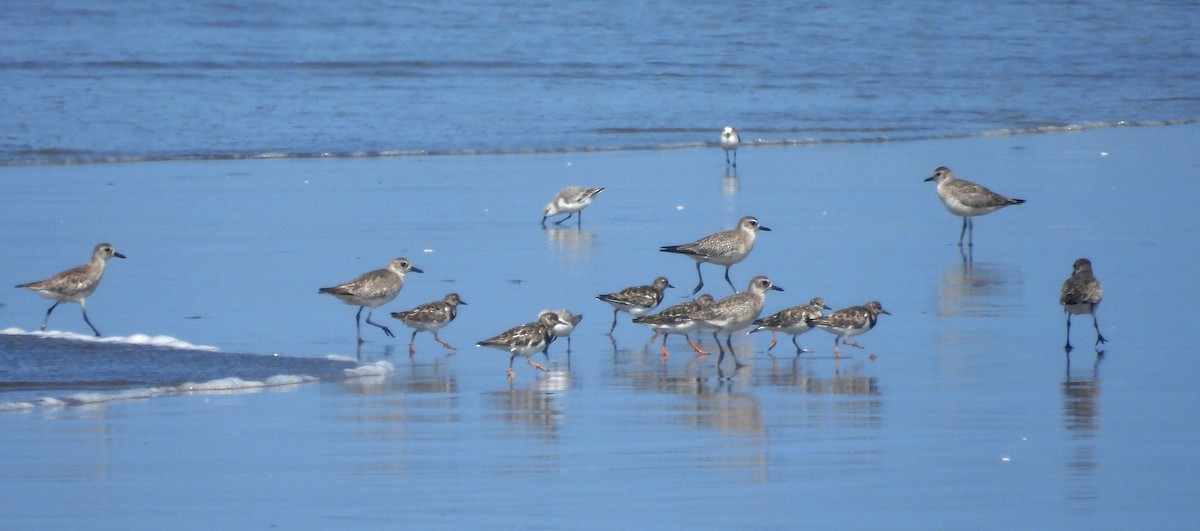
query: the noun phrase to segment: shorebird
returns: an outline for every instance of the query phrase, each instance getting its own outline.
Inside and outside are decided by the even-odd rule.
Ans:
[[[581,228],[582,210],[590,204],[596,195],[603,191],[603,187],[590,188],[584,187],[572,186],[561,189],[543,209],[543,217],[541,223],[544,228],[547,218],[565,213],[569,215],[553,224],[560,225],[578,212],[577,225]]]
[[[40,330],[45,331],[51,313],[62,302],[74,302],[80,305],[84,320],[98,338],[102,334],[92,325],[86,311],[85,299],[96,290],[105,270],[106,261],[111,257],[126,258],[120,253],[116,252],[111,244],[101,243],[94,247],[90,261],[86,264],[60,272],[45,280],[18,285],[15,287],[32,290],[45,298],[56,301],[47,311]]]
[[[731,165],[730,158],[730,152],[733,152],[732,166],[736,168],[737,164],[737,150],[740,144],[740,137],[737,131],[731,126],[725,126],[719,137],[719,145],[725,152],[727,166]]]
[[[725,278],[736,294],[737,291],[729,276],[729,267],[745,259],[754,246],[757,231],[771,231],[766,227],[761,225],[754,216],[745,216],[740,219],[737,226],[733,229],[710,235],[688,244],[664,246],[659,251],[683,254],[695,260],[699,281],[692,295],[700,291],[704,284],[700,264],[707,262],[725,266]]]
[[[608,334],[611,335],[617,323],[617,316],[620,311],[624,311],[636,317],[640,317],[650,312],[660,304],[663,298],[665,289],[672,286],[665,277],[658,277],[649,285],[630,287],[615,293],[598,295],[596,298],[609,304],[614,308],[612,325]]]
[[[704,308],[688,313],[685,318],[698,323],[700,327],[713,329],[713,336],[720,352],[717,364],[719,368],[726,351],[721,345],[718,334],[723,332],[727,335],[726,344],[737,365],[742,365],[737,359],[731,343],[732,333],[744,329],[759,317],[764,305],[766,292],[770,290],[783,291],[780,287],[774,285],[767,277],[759,275],[751,279],[747,290],[721,299]]]
[[[1103,293],[1102,286],[1093,274],[1091,261],[1085,258],[1080,258],[1074,262],[1072,275],[1065,281],[1060,290],[1060,303],[1064,308],[1067,315],[1067,341],[1064,349],[1069,353],[1073,348],[1070,343],[1070,332],[1071,316],[1077,314],[1091,314],[1097,336],[1095,345],[1099,345],[1108,341],[1101,334],[1095,314],[1096,309],[1102,299]]]
[[[1025,203],[1024,199],[1015,199],[998,194],[979,184],[963,179],[958,179],[950,169],[944,166],[936,169],[933,175],[925,179],[926,182],[933,181],[937,183],[937,192],[940,199],[950,213],[964,218],[958,246],[962,246],[963,236],[968,234],[968,246],[973,246],[973,217],[987,214],[1007,206]]]
[[[567,353],[571,353],[571,340],[570,335],[578,324],[583,319],[583,314],[575,314],[568,310],[564,309],[555,309],[551,310],[544,310],[539,313],[539,318],[548,313],[553,313],[557,315],[559,322],[555,324],[552,331],[555,338],[567,338]]]
[[[783,332],[792,335],[792,341],[796,349],[797,354],[808,351],[798,345],[796,337],[813,329],[808,320],[823,316],[822,311],[830,309],[824,302],[822,297],[815,297],[808,304],[788,308],[767,317],[756,320],[753,324],[757,326],[750,333],[766,330],[772,331],[772,340],[768,350],[768,354],[777,343],[776,332]]]
[[[421,269],[415,267],[405,258],[395,258],[390,261],[387,268],[375,270],[361,275],[348,282],[333,287],[319,288],[319,294],[330,294],[346,304],[360,307],[356,315],[356,327],[357,341],[363,344],[360,319],[363,308],[368,308],[367,323],[382,329],[388,337],[395,337],[388,327],[374,322],[371,319],[373,309],[389,302],[395,298],[403,287],[405,274],[409,272],[424,273]]]
[[[492,338],[476,343],[480,347],[488,347],[511,352],[508,368],[508,379],[512,379],[514,375],[512,364],[516,356],[526,357],[526,363],[542,371],[548,371],[545,367],[529,359],[532,354],[540,351],[544,353],[554,339],[553,328],[562,322],[556,313],[550,312],[540,314],[538,321],[521,325],[510,329]]]
[[[862,349],[863,345],[850,341],[848,338],[862,334],[872,329],[876,323],[880,313],[890,315],[877,301],[870,301],[864,305],[851,307],[838,310],[827,316],[808,319],[810,325],[821,329],[834,335],[835,357],[840,357],[838,338],[842,338],[843,344]]]
[[[410,339],[409,348],[410,357],[415,353],[415,337],[419,331],[427,331],[432,332],[435,340],[448,349],[454,349],[453,345],[440,339],[438,332],[456,318],[458,305],[467,305],[457,293],[449,293],[442,300],[425,303],[407,311],[392,312],[390,316],[403,322],[405,326],[414,330]]]
[[[714,302],[714,298],[708,294],[702,294],[696,299],[671,306],[655,314],[634,318],[633,322],[647,326],[655,332],[651,340],[661,334],[663,338],[661,348],[662,357],[664,361],[668,358],[669,354],[666,348],[666,341],[670,334],[683,334],[688,344],[699,354],[708,354],[690,340],[689,333],[697,329],[700,323],[684,318],[689,313],[709,306]]]

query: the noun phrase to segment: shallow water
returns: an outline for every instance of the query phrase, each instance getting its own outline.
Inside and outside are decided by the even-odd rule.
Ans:
[[[1189,274],[1199,252],[1183,237],[1197,229],[1180,201],[1196,192],[1198,126],[1180,126],[944,141],[743,150],[738,176],[726,176],[720,150],[357,160],[295,160],[8,168],[0,184],[13,220],[0,235],[13,252],[0,270],[15,285],[81,262],[96,241],[108,240],[129,259],[111,264],[101,289],[88,301],[92,321],[107,334],[161,334],[229,352],[324,360],[330,354],[393,364],[393,374],[215,393],[186,393],[73,407],[38,407],[0,415],[0,445],[8,456],[0,484],[4,520],[16,527],[156,526],[167,520],[207,526],[610,527],[614,522],[659,527],[1182,527],[1195,520],[1197,416],[1190,404],[1200,367],[1184,329],[1200,315],[1178,300],[1197,289]],[[593,296],[666,275],[675,285],[666,302],[679,302],[695,283],[693,263],[656,249],[726,228],[748,213],[773,229],[731,274],[739,284],[762,272],[787,291],[769,293],[766,313],[821,295],[835,308],[877,299],[892,313],[835,362],[829,335],[813,331],[799,340],[815,352],[793,359],[785,336],[770,358],[765,333],[734,338],[745,368],[694,357],[679,337],[664,363],[648,332],[623,320],[609,339],[610,310]],[[409,359],[406,331],[396,325],[397,340],[366,328],[367,344],[355,349],[352,309],[315,290],[383,265],[396,255],[408,256],[426,273],[409,275],[402,294],[376,317],[457,291],[468,303],[441,337],[459,347],[452,355],[423,333]],[[470,345],[557,306],[586,314],[567,356],[565,341],[553,344],[545,375],[519,362],[513,383],[504,378],[506,354]],[[941,164],[1029,203],[979,218],[970,262],[954,244],[960,222],[945,212],[925,178]],[[1063,355],[1064,318],[1055,295],[1079,255],[1091,258],[1107,293],[1098,318],[1109,342],[1102,356],[1092,349],[1091,323],[1076,316],[1071,357]],[[578,228],[539,228],[540,205],[566,183],[607,186]],[[48,303],[15,288],[0,297],[0,326],[33,329]],[[87,331],[76,306],[63,306],[50,319],[54,330]],[[729,294],[717,268],[705,268],[706,291]],[[185,357],[200,369],[202,352]]]

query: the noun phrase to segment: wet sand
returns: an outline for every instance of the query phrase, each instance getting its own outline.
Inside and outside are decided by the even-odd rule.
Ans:
[[[10,251],[0,273],[15,285],[83,262],[94,243],[108,241],[129,258],[111,266],[88,306],[92,321],[105,333],[166,335],[232,352],[316,357],[333,354],[393,363],[395,374],[242,393],[184,395],[0,415],[0,446],[9,457],[0,483],[4,521],[15,527],[156,527],[166,520],[198,527],[608,527],[620,523],[651,527],[1143,527],[1179,527],[1196,519],[1194,383],[1200,371],[1186,331],[1199,316],[1193,308],[1196,221],[1186,203],[1198,188],[1200,126],[1177,126],[941,141],[742,149],[735,177],[719,149],[505,156],[157,163],[0,169],[7,222],[0,231]],[[593,297],[665,275],[675,284],[665,303],[680,302],[696,282],[692,261],[656,250],[730,227],[743,215],[754,215],[770,228],[749,258],[731,270],[735,284],[764,273],[787,291],[769,293],[765,314],[821,296],[834,308],[878,300],[892,313],[835,362],[830,335],[816,330],[799,338],[813,352],[794,360],[785,335],[770,358],[766,333],[734,338],[745,368],[694,357],[681,338],[671,338],[665,363],[648,331],[623,320],[609,339],[610,308]],[[366,345],[354,346],[353,309],[315,291],[381,266],[394,256],[407,256],[426,273],[410,275],[399,298],[376,311],[376,319],[456,291],[469,303],[440,337],[459,347],[452,355],[423,333],[410,359],[407,330],[395,322],[396,340],[365,326]],[[505,379],[506,354],[472,345],[555,306],[586,314],[567,356],[565,341],[553,344],[545,375],[519,362],[514,382]],[[955,246],[961,221],[946,212],[926,178],[940,165],[1028,203],[978,218],[970,257]],[[1065,317],[1057,303],[1058,288],[1077,257],[1090,257],[1106,292],[1098,317],[1108,344],[1099,356],[1088,318],[1075,317],[1070,358],[1063,351]],[[582,227],[539,227],[541,206],[563,185],[607,186],[584,216]],[[35,329],[49,303],[15,288],[0,299],[0,326]],[[63,306],[50,321],[57,330],[86,331],[77,307]],[[729,295],[718,267],[705,266],[706,292]]]

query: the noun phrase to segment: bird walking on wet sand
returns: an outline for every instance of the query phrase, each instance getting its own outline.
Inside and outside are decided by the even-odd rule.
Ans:
[[[965,234],[968,238],[968,246],[973,246],[973,217],[984,215],[1008,206],[1026,203],[1024,199],[1015,199],[996,193],[981,185],[964,179],[958,179],[950,169],[944,166],[936,169],[933,175],[925,179],[926,182],[933,181],[937,183],[937,194],[948,211],[963,218],[963,224],[960,232],[959,247]]]
[[[720,135],[718,141],[719,145],[725,152],[727,166],[732,165],[735,169],[737,165],[737,150],[740,145],[740,136],[736,130],[731,126],[725,126]],[[734,153],[731,164],[730,157],[730,152]]]
[[[838,337],[842,338],[842,344],[862,349],[863,345],[850,341],[848,338],[866,333],[874,327],[880,314],[891,315],[876,301],[870,301],[864,305],[851,307],[838,310],[827,316],[808,319],[810,325],[821,329],[834,335],[835,357],[840,357],[840,351],[838,345]]]
[[[395,337],[390,329],[371,320],[373,309],[392,301],[402,289],[406,272],[424,273],[421,269],[414,267],[407,258],[396,258],[391,260],[386,268],[375,270],[361,275],[345,283],[332,287],[320,288],[318,293],[331,295],[346,304],[360,307],[356,315],[356,331],[358,343],[363,343],[360,318],[363,308],[368,308],[367,324],[381,328],[388,337]]]
[[[736,294],[737,291],[729,276],[729,270],[731,266],[745,259],[754,247],[757,231],[770,231],[771,229],[761,225],[754,216],[745,216],[740,219],[737,226],[733,229],[709,235],[694,242],[680,245],[662,246],[659,251],[683,254],[695,260],[699,282],[692,293],[693,296],[700,291],[704,284],[700,265],[707,262],[725,266],[725,278]]]
[[[1101,285],[1094,275],[1091,262],[1085,258],[1080,258],[1074,262],[1072,275],[1065,281],[1060,290],[1060,303],[1064,308],[1067,315],[1067,341],[1064,349],[1069,353],[1073,348],[1070,343],[1070,333],[1071,315],[1090,314],[1093,319],[1093,324],[1096,331],[1096,346],[1108,342],[1101,334],[1095,314],[1096,309],[1103,297],[1103,290]]]
[[[684,318],[697,322],[701,328],[713,329],[713,337],[717,344],[720,353],[717,364],[719,368],[725,354],[725,349],[721,345],[718,334],[726,333],[726,344],[737,366],[743,365],[737,358],[731,343],[732,333],[743,330],[760,316],[765,302],[765,293],[770,290],[783,291],[780,287],[776,286],[765,276],[759,275],[750,280],[747,290],[716,301],[710,305],[687,314]]]
[[[636,317],[640,317],[647,314],[659,305],[663,299],[665,289],[672,286],[665,277],[658,277],[649,285],[637,286],[626,288],[616,293],[598,295],[596,298],[611,305],[614,309],[613,314],[613,321],[608,334],[611,335],[617,323],[617,316],[619,312],[624,311]]]
[[[569,215],[553,224],[560,225],[577,213],[577,226],[581,228],[582,210],[592,202],[596,195],[603,191],[604,187],[587,188],[589,187],[570,186],[560,190],[549,203],[544,206],[541,226],[545,226],[547,218],[565,213]]]
[[[553,313],[557,315],[559,321],[553,327],[552,332],[555,338],[567,338],[567,353],[571,353],[571,340],[570,335],[583,318],[583,314],[577,314],[565,309],[554,309],[539,311],[539,318],[543,315],[549,313]]]
[[[813,329],[809,320],[823,315],[823,310],[830,309],[821,297],[815,297],[807,304],[788,308],[769,316],[754,321],[755,328],[749,332],[752,333],[769,329],[772,333],[772,340],[768,349],[768,353],[777,345],[776,332],[782,332],[790,334],[797,354],[808,351],[798,345],[796,337]]]
[[[708,294],[702,294],[693,301],[688,301],[671,306],[655,314],[634,318],[633,322],[647,326],[655,332],[651,342],[659,335],[663,336],[661,348],[662,357],[664,361],[670,356],[665,346],[669,335],[674,334],[684,335],[686,342],[698,353],[707,354],[704,350],[691,341],[689,334],[700,326],[698,322],[686,319],[686,315],[697,310],[708,307],[714,302],[714,298]]]
[[[548,371],[545,367],[529,359],[531,355],[539,351],[545,353],[549,346],[554,341],[553,328],[562,322],[557,314],[550,312],[545,312],[540,315],[537,321],[521,325],[510,329],[492,338],[477,343],[477,347],[488,347],[511,352],[508,368],[508,377],[511,381],[514,375],[513,360],[518,356],[526,357],[526,364],[534,367],[543,372]]]
[[[40,330],[45,331],[51,313],[62,302],[74,302],[80,305],[84,320],[98,338],[102,335],[91,322],[86,311],[85,299],[95,291],[104,273],[107,260],[113,257],[125,259],[124,255],[115,251],[112,245],[107,243],[100,243],[94,247],[90,261],[83,265],[60,272],[45,280],[18,285],[15,287],[32,290],[45,298],[56,301],[47,311]]]
[[[452,350],[454,349],[453,345],[440,339],[438,332],[457,317],[457,306],[468,304],[456,293],[449,293],[442,300],[425,303],[406,311],[392,312],[390,316],[403,322],[405,326],[414,330],[410,339],[409,348],[410,357],[415,354],[415,337],[419,331],[431,331],[435,340],[446,348]]]

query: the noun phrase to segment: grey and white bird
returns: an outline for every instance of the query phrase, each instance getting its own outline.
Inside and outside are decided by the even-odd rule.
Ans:
[[[1085,258],[1081,258],[1074,261],[1072,275],[1065,281],[1060,290],[1060,302],[1067,316],[1067,341],[1064,349],[1069,353],[1073,348],[1070,343],[1070,324],[1072,315],[1089,314],[1093,317],[1093,324],[1096,331],[1096,346],[1108,342],[1101,334],[1095,312],[1103,296],[1103,290],[1101,285],[1094,275],[1091,262]]]
[[[783,291],[780,287],[776,286],[765,276],[759,275],[751,279],[747,290],[716,301],[707,307],[688,313],[685,318],[698,323],[700,327],[713,330],[713,336],[720,352],[717,364],[719,368],[726,351],[721,345],[718,334],[726,333],[726,345],[736,364],[742,365],[738,360],[731,343],[732,333],[742,330],[751,325],[761,314],[765,301],[765,293],[772,290]]]
[[[510,329],[494,337],[478,342],[476,346],[494,348],[512,353],[508,365],[508,377],[511,381],[514,375],[513,360],[518,356],[525,357],[527,364],[536,368],[541,371],[548,371],[545,367],[529,359],[531,355],[537,352],[545,353],[549,345],[554,341],[553,328],[562,322],[556,313],[542,313],[537,321],[521,325]]]
[[[449,293],[441,300],[425,303],[406,311],[391,312],[390,316],[401,321],[404,325],[414,330],[410,339],[409,348],[410,357],[415,353],[415,337],[419,331],[428,331],[432,333],[436,341],[448,349],[454,349],[453,345],[439,338],[439,331],[450,323],[456,318],[458,306],[468,304],[456,293]]]
[[[709,306],[714,302],[714,298],[708,294],[702,294],[693,301],[691,300],[671,306],[657,313],[634,318],[633,322],[647,326],[654,331],[654,336],[651,341],[660,334],[663,336],[661,348],[662,357],[664,361],[668,358],[669,354],[666,348],[666,342],[669,335],[674,334],[684,335],[686,341],[697,353],[707,354],[704,350],[691,341],[689,334],[699,327],[699,323],[686,318],[687,314]]]
[[[320,288],[318,293],[331,295],[346,304],[360,307],[356,315],[356,326],[357,342],[362,343],[360,318],[363,308],[368,308],[367,323],[382,329],[388,337],[395,337],[388,327],[374,322],[371,319],[373,309],[392,301],[402,289],[406,272],[424,273],[421,269],[414,267],[407,258],[393,258],[387,267],[362,274],[347,282],[333,287]]]
[[[797,354],[808,351],[797,344],[797,337],[813,329],[809,320],[823,315],[823,310],[830,309],[821,297],[815,297],[807,305],[794,306],[757,320],[753,324],[757,326],[749,332],[752,333],[764,330],[770,330],[772,334],[772,340],[768,349],[768,353],[777,345],[776,332],[783,332],[791,335]]]
[[[866,333],[874,327],[880,314],[891,315],[876,301],[871,301],[861,306],[854,306],[838,310],[827,316],[811,318],[809,322],[811,326],[821,329],[834,335],[835,357],[840,357],[840,351],[838,345],[838,337],[842,338],[842,344],[862,349],[863,345],[850,341],[848,338]]]
[[[543,315],[549,313],[557,314],[558,320],[552,330],[553,335],[557,338],[567,338],[567,353],[571,353],[571,334],[583,318],[583,314],[577,314],[565,309],[555,309],[551,310],[542,310],[539,314],[539,318]]]
[[[700,265],[706,262],[725,266],[725,278],[736,294],[736,289],[729,276],[729,267],[745,259],[754,247],[757,231],[770,231],[771,229],[761,225],[755,216],[746,216],[741,218],[735,228],[704,237],[694,242],[680,245],[662,246],[659,251],[683,254],[695,260],[699,282],[692,294],[698,293],[704,284]]]
[[[596,195],[603,191],[603,187],[588,188],[590,187],[569,186],[560,190],[550,202],[546,204],[543,210],[542,226],[544,227],[548,218],[554,216],[566,213],[567,217],[553,223],[559,225],[577,214],[577,226],[581,227],[582,210],[591,204]]]
[[[84,320],[96,336],[100,338],[101,334],[91,322],[87,314],[85,299],[97,289],[105,270],[107,260],[113,257],[125,259],[125,256],[115,250],[111,244],[101,243],[94,247],[90,261],[83,265],[60,272],[45,280],[17,285],[16,287],[33,291],[45,298],[56,301],[46,312],[40,331],[45,331],[51,313],[62,302],[74,302],[80,305]]]
[[[611,335],[615,329],[618,313],[623,311],[635,317],[640,317],[647,314],[659,305],[663,299],[665,289],[672,286],[665,277],[657,277],[651,284],[626,288],[616,293],[598,295],[596,298],[611,305],[614,309],[613,314],[613,321],[608,334]]]
[[[736,129],[731,126],[725,126],[720,135],[718,141],[720,147],[724,150],[726,158],[727,166],[731,165],[736,169],[737,163],[737,150],[740,145],[740,136]],[[732,164],[730,160],[730,155],[731,151],[733,155]]]
[[[950,169],[944,166],[936,169],[933,175],[925,179],[926,182],[933,181],[937,183],[937,194],[947,210],[952,214],[963,218],[963,224],[960,233],[959,246],[961,246],[964,234],[968,235],[968,246],[973,246],[973,217],[985,215],[1007,206],[1025,203],[1024,199],[1015,199],[996,193],[981,185],[964,179],[958,179]]]

